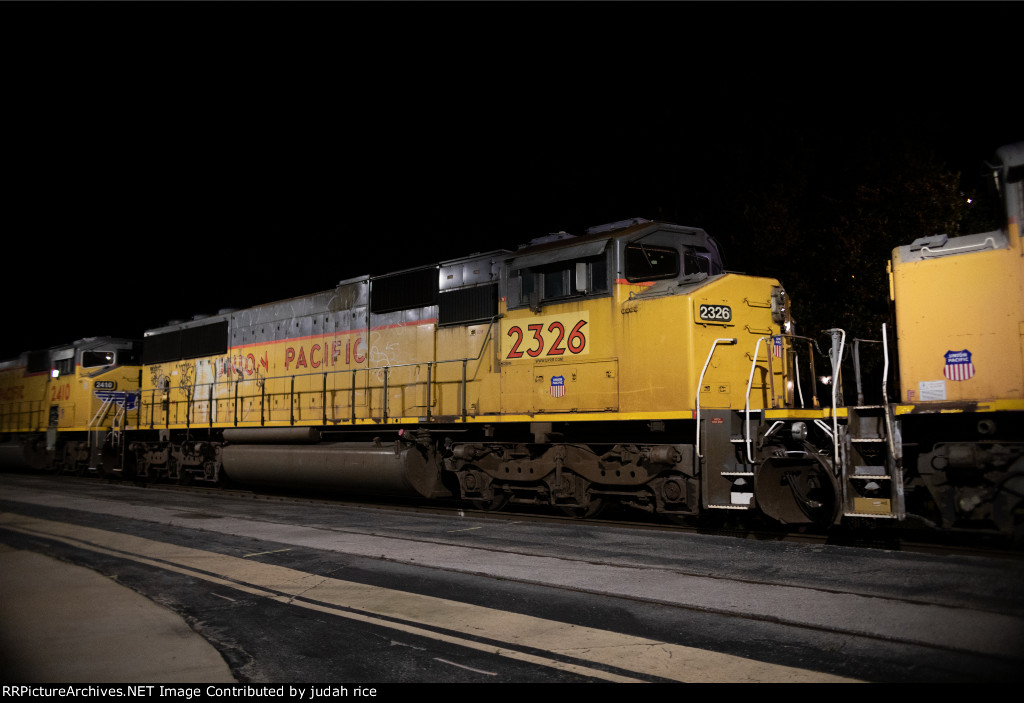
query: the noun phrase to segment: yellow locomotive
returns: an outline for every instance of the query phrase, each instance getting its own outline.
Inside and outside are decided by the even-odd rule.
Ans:
[[[221,473],[243,482],[317,485],[377,492],[413,492],[430,497],[454,494],[493,508],[510,501],[557,505],[572,513],[594,514],[608,499],[670,514],[696,515],[701,494],[750,508],[750,489],[732,490],[744,472],[704,483],[693,457],[698,413],[735,425],[728,408],[760,409],[786,402],[786,372],[781,337],[789,321],[785,292],[775,280],[724,273],[716,243],[702,230],[638,219],[591,229],[585,236],[552,235],[515,252],[496,251],[384,276],[349,279],[330,291],[153,330],[146,334],[138,430],[158,433],[158,439],[133,441],[138,474],[216,480]]]
[[[706,514],[760,514],[782,523],[897,522],[913,516],[943,527],[1020,531],[1024,475],[1024,262],[1020,232],[1022,145],[1002,148],[994,171],[1005,194],[1010,219],[1004,230],[954,239],[929,238],[895,250],[890,267],[896,329],[880,331],[886,376],[898,371],[898,382],[877,389],[877,403],[858,402],[843,402],[841,376],[851,360],[857,373],[861,340],[846,340],[843,330],[826,330],[829,346],[820,354],[815,339],[796,335],[787,295],[778,280],[726,272],[714,240],[701,229],[638,219],[591,228],[583,236],[549,235],[515,251],[497,250],[396,273],[348,279],[328,291],[151,329],[143,338],[141,360],[133,343],[70,346],[0,367],[0,457],[31,456],[30,464],[76,470],[86,466],[139,477],[269,484],[466,500],[495,510],[510,502],[552,506],[583,517],[614,503],[680,520]],[[117,349],[102,374],[88,370],[86,352]],[[69,372],[63,359],[78,359],[69,398],[56,389]],[[833,376],[828,394],[816,394],[818,372]]]
[[[0,442],[0,466],[42,469],[52,467],[80,474],[101,463],[105,451],[108,463],[120,461],[114,451],[123,436],[128,412],[135,410],[138,397],[140,364],[139,341],[98,336],[48,350],[24,353],[17,359],[0,363],[0,432],[7,441]]]
[[[896,462],[907,473],[904,482],[908,499],[915,498],[916,512],[945,527],[993,527],[1022,536],[1024,521],[1024,247],[1020,227],[1024,212],[1024,142],[999,148],[991,171],[1006,207],[1006,226],[999,230],[953,238],[942,235],[924,238],[894,250],[889,268],[899,348],[899,396],[892,408]]]

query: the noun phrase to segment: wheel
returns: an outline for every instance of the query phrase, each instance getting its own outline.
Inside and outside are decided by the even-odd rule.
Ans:
[[[472,504],[476,509],[486,511],[499,511],[507,505],[508,501],[508,496],[503,493],[495,495],[491,500],[475,500],[471,501]]]
[[[559,506],[562,511],[568,516],[581,519],[595,517],[601,513],[606,506],[605,498],[597,497],[595,498],[590,498],[586,505],[582,506]]]
[[[165,468],[156,472],[156,477],[158,481],[162,480],[173,483],[177,483],[181,477],[177,461],[172,455],[166,460]]]

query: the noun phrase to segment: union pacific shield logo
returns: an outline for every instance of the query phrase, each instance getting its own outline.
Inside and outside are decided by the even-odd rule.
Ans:
[[[972,362],[972,353],[966,349],[959,351],[947,351],[945,354],[945,361],[944,376],[951,381],[959,381],[971,379],[975,372],[975,368]]]
[[[565,390],[564,382],[565,384],[564,376],[552,376],[550,384],[550,392],[551,396],[556,398],[564,396]]]

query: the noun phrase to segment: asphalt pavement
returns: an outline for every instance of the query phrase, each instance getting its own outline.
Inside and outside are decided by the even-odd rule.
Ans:
[[[28,551],[14,549],[0,543],[0,678],[5,683],[232,683],[236,680],[221,655],[179,615],[113,580],[91,570]]]
[[[461,653],[476,653],[476,638],[533,651],[555,630],[573,631],[544,650],[579,659],[580,632],[650,638],[667,658],[685,647],[692,663],[699,654],[763,665],[748,643],[790,637],[791,649],[767,658],[790,673],[809,667],[800,655],[822,633],[846,656],[869,661],[841,674],[867,680],[890,680],[895,674],[870,668],[893,660],[919,662],[922,652],[937,672],[952,657],[972,662],[970,671],[949,674],[952,681],[984,665],[1003,675],[1024,653],[1024,601],[1020,598],[1021,562],[951,554],[935,556],[592,525],[535,523],[513,518],[480,519],[471,515],[432,515],[329,504],[319,505],[152,491],[93,483],[44,484],[4,477],[0,531],[11,539],[0,545],[0,677],[6,683],[235,683],[225,658],[206,640],[235,642],[239,608],[266,613],[282,604],[348,618],[353,607],[371,630],[396,631],[400,624],[440,649],[432,636],[443,631]],[[217,592],[200,595],[236,604],[206,611],[179,607],[192,602],[189,590],[175,602],[165,583],[139,585],[138,566],[146,570],[239,590],[246,604]],[[228,650],[279,659],[281,643],[259,650],[276,619],[258,621],[257,639]],[[499,616],[544,626],[526,638],[506,643],[515,629],[496,624]],[[585,604],[571,623],[545,606],[552,598]],[[593,603],[612,604],[615,615],[628,610],[621,634]],[[635,619],[663,607],[672,616],[636,630]],[[96,571],[61,561],[76,550],[92,556]],[[309,657],[305,621],[293,657]],[[694,680],[696,668],[676,665],[674,675]],[[250,680],[280,680],[279,667]],[[251,676],[242,665],[231,659],[236,676]],[[465,586],[483,580],[479,593]],[[623,650],[591,647],[588,653]],[[317,670],[308,680],[328,680]],[[815,670],[832,671],[828,660]]]

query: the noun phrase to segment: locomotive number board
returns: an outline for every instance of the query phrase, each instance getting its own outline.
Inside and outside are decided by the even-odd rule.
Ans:
[[[698,309],[698,317],[701,322],[722,323],[728,323],[732,322],[732,311],[731,307],[727,305],[709,304],[699,304]]]

